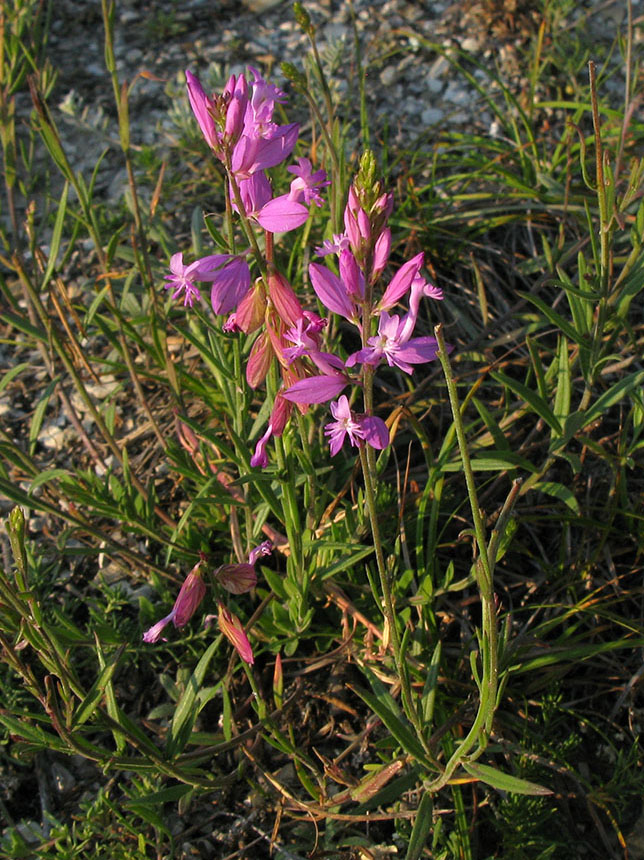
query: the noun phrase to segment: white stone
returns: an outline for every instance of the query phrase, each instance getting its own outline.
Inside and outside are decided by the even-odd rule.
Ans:
[[[436,124],[442,120],[444,116],[443,110],[436,108],[425,108],[421,114],[421,120],[424,125],[428,126]]]
[[[480,46],[479,39],[472,37],[466,37],[461,43],[461,49],[467,52],[471,53],[475,53],[479,50]]]
[[[392,85],[395,80],[397,76],[398,71],[395,66],[388,66],[380,72],[379,78],[382,85],[388,87]]]

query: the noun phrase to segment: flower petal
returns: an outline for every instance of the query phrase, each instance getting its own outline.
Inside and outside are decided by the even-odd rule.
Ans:
[[[325,374],[309,377],[295,382],[292,386],[282,393],[283,397],[291,402],[306,404],[325,402],[334,398],[345,388],[348,383],[347,379],[341,376],[330,376]]]
[[[309,274],[314,291],[322,303],[331,311],[339,314],[349,320],[354,319],[356,315],[356,310],[354,304],[349,296],[345,287],[340,278],[323,265],[312,262],[309,266]]]
[[[288,195],[283,195],[267,202],[256,215],[257,222],[267,231],[273,233],[283,233],[295,229],[303,224],[308,218],[309,212],[306,206],[289,199]]]

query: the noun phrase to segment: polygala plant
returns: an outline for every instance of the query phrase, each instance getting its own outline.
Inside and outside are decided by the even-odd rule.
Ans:
[[[343,196],[345,189],[332,186],[325,170],[306,156],[293,157],[295,147],[302,144],[297,123],[277,124],[273,119],[277,104],[283,112],[287,95],[250,67],[248,75],[231,75],[221,93],[207,94],[193,71],[186,71],[188,98],[204,138],[224,170],[226,208],[223,218],[228,247],[185,264],[183,252],[173,254],[165,288],[192,313],[206,303],[201,291],[209,285],[212,338],[243,338],[243,347],[235,340],[235,391],[264,392],[259,414],[267,416],[264,430],[256,441],[236,435],[232,443],[245,467],[238,477],[248,486],[266,487],[262,479],[254,481],[254,470],[267,470],[275,458],[277,465],[270,478],[280,507],[278,516],[286,532],[278,549],[286,558],[290,618],[301,633],[312,621],[307,592],[315,576],[316,542],[302,542],[301,508],[307,511],[307,534],[315,532],[316,471],[310,467],[302,506],[301,483],[293,473],[294,450],[302,450],[309,465],[314,460],[312,425],[303,421],[320,404],[329,403],[330,418],[322,428],[333,458],[347,445],[358,450],[364,489],[359,500],[368,518],[378,577],[367,576],[373,597],[384,618],[383,658],[390,652],[399,682],[403,714],[399,719],[411,726],[413,739],[406,751],[426,773],[426,789],[436,790],[448,782],[459,766],[493,785],[498,778],[508,790],[544,792],[541,788],[473,764],[485,749],[498,696],[498,642],[493,584],[494,555],[517,492],[513,487],[491,541],[486,537],[478,505],[456,390],[440,325],[433,336],[414,335],[424,300],[441,301],[443,293],[423,276],[424,253],[418,253],[391,271],[393,196],[378,178],[374,152],[365,150],[344,202],[342,232],[335,232],[312,251],[325,262],[309,262],[308,275],[314,296],[306,289],[301,269],[295,287],[282,269],[277,248],[289,246],[284,236],[304,227],[315,212],[324,206],[324,193]],[[379,368],[388,366],[411,376],[416,367],[440,359],[446,378],[473,513],[478,556],[473,568],[481,599],[480,669],[475,670],[481,698],[476,718],[466,737],[453,749],[446,764],[440,764],[425,721],[427,685],[419,698],[408,664],[408,638],[397,617],[391,566],[383,543],[377,497],[382,470],[375,456],[391,446],[391,428],[377,413],[376,389]],[[185,582],[173,611],[144,634],[145,642],[157,642],[164,624],[191,615],[205,592],[198,563]],[[217,618],[220,630],[238,651],[254,690],[252,634],[220,600]],[[255,549],[246,563],[222,565],[214,580],[234,595],[253,590],[257,582]],[[329,159],[336,165],[340,159],[328,135]],[[292,176],[287,190],[278,187],[288,173]],[[271,543],[265,541],[258,555],[271,552]],[[288,66],[285,70],[296,84],[302,82]],[[187,444],[183,444],[197,454],[197,440]],[[363,690],[363,699],[370,705],[373,697]]]
[[[113,42],[115,4],[103,0],[106,61],[117,101],[120,143],[130,184],[118,229],[93,197],[100,165],[89,181],[71,165],[47,102],[49,77],[29,64],[34,126],[65,181],[47,240],[37,239],[35,204],[24,206],[29,235],[0,259],[14,276],[0,318],[30,358],[0,379],[1,394],[42,360],[45,388],[26,435],[0,430],[0,489],[16,505],[6,521],[10,542],[0,575],[0,669],[22,681],[14,704],[0,708],[0,722],[20,755],[80,755],[105,774],[127,773],[130,808],[160,834],[164,803],[178,801],[182,813],[198,792],[214,792],[227,809],[231,784],[245,778],[257,795],[276,797],[277,816],[327,822],[329,855],[335,852],[334,824],[393,820],[408,841],[407,860],[441,855],[454,834],[469,846],[465,793],[478,781],[510,794],[547,795],[549,789],[497,769],[495,758],[515,756],[506,769],[531,773],[519,756],[531,746],[501,736],[512,696],[500,699],[510,676],[545,667],[544,690],[566,662],[609,653],[614,643],[587,644],[573,615],[600,611],[585,579],[574,599],[521,601],[508,585],[495,590],[495,567],[513,541],[515,501],[529,490],[560,501],[570,513],[570,535],[584,517],[574,492],[588,459],[602,448],[592,431],[631,396],[633,436],[628,450],[626,410],[606,433],[616,444],[601,466],[616,476],[610,493],[627,499],[626,475],[644,432],[637,326],[630,327],[629,308],[642,288],[642,161],[623,180],[633,112],[627,111],[614,176],[591,68],[592,139],[569,126],[557,157],[569,173],[539,192],[548,159],[530,166],[542,139],[511,139],[513,119],[492,139],[492,157],[478,155],[479,137],[462,134],[464,168],[448,146],[445,188],[461,187],[459,231],[470,226],[471,183],[483,159],[510,183],[512,159],[525,171],[505,195],[517,220],[519,194],[565,195],[546,216],[529,195],[522,210],[531,240],[521,300],[535,310],[515,316],[523,358],[492,362],[469,389],[467,371],[453,375],[456,293],[437,287],[428,249],[435,222],[412,196],[394,199],[390,165],[378,146],[369,147],[361,59],[362,131],[357,151],[349,144],[349,122],[339,120],[311,19],[297,2],[294,16],[312,44],[303,71],[285,62],[282,89],[253,67],[221,77],[214,93],[197,67],[184,71],[193,152],[206,153],[216,206],[192,212],[189,238],[176,241],[177,217],[162,213],[164,164],[148,212],[139,198],[127,108],[132,83],[119,82]],[[13,99],[29,69],[0,12],[0,123],[11,225],[18,236],[19,162],[31,149],[16,143]],[[65,523],[55,558],[83,557],[87,601],[28,541],[26,508]],[[37,452],[42,423],[55,400],[80,441],[55,467]],[[491,323],[514,321],[515,295],[490,313],[480,275],[481,327],[457,368],[506,341]],[[63,279],[82,237],[91,243],[91,290],[71,296]],[[563,212],[585,223],[549,249],[547,232]],[[441,790],[453,799],[455,825],[447,835],[432,799]],[[123,594],[103,569],[111,563],[128,567]],[[310,108],[310,123],[291,122],[291,95]],[[503,197],[494,186],[476,216],[502,209]],[[120,427],[120,395],[131,396],[132,430]],[[489,473],[482,513],[474,469]],[[594,144],[597,175],[591,184],[585,160]],[[109,372],[116,390],[104,397],[95,393]],[[551,306],[539,293],[553,282],[560,295]],[[577,153],[588,193],[571,176]],[[539,229],[546,249],[540,262],[532,234]],[[636,368],[621,378],[620,350]],[[572,490],[553,471],[573,469]],[[543,607],[532,651],[528,630]],[[522,641],[509,642],[512,625],[526,631]],[[483,381],[494,388],[494,403],[484,400]],[[575,623],[548,639],[562,618]],[[605,557],[606,531],[592,560]],[[128,700],[130,671],[140,686]],[[344,699],[330,689],[338,674]],[[460,331],[476,331],[471,315]],[[309,718],[321,701],[329,711]]]

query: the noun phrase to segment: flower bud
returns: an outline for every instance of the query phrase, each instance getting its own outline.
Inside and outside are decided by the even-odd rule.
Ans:
[[[276,708],[281,708],[283,700],[283,673],[281,656],[279,652],[276,656],[275,663],[273,681],[273,695]]]
[[[382,231],[378,237],[374,246],[373,269],[374,274],[380,274],[384,269],[388,260],[391,248],[391,233],[390,228],[386,227]]]
[[[265,379],[268,373],[274,355],[270,340],[266,332],[262,332],[257,338],[254,343],[246,367],[246,378],[249,386],[254,389],[260,385]]]
[[[278,393],[275,398],[269,422],[273,429],[273,436],[281,436],[291,415],[293,404]]]
[[[245,563],[243,564],[228,564],[220,566],[214,574],[216,579],[221,586],[231,593],[236,594],[241,594],[249,591],[256,586],[257,580],[257,576],[254,565]]]
[[[199,561],[190,572],[184,581],[175,602],[173,610],[173,623],[176,628],[181,628],[188,622],[203,599],[206,592],[206,586],[199,572],[202,561]]]
[[[239,618],[230,612],[223,604],[219,603],[218,625],[222,633],[231,643],[238,653],[242,660],[251,665],[254,663],[254,657],[250,643]]]
[[[253,287],[247,291],[239,303],[235,315],[235,325],[242,331],[247,334],[251,333],[261,327],[264,321],[264,317],[267,305],[265,293],[261,279],[258,279]]]
[[[292,288],[284,276],[277,272],[272,272],[268,278],[268,290],[270,298],[280,318],[288,325],[293,326],[303,315],[303,309]]]
[[[365,286],[363,273],[360,270],[353,254],[350,250],[344,250],[340,252],[339,263],[340,276],[348,294],[355,299],[363,299]]]

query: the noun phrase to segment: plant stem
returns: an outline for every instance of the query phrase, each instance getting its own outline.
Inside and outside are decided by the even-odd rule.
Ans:
[[[426,786],[428,790],[436,791],[447,783],[456,769],[467,756],[469,760],[474,760],[484,751],[492,725],[498,690],[498,634],[493,585],[493,572],[494,558],[490,557],[482,515],[480,509],[456,385],[449,360],[441,324],[434,329],[439,348],[438,355],[445,376],[472,514],[475,536],[479,554],[474,566],[474,571],[482,605],[482,631],[480,639],[481,651],[482,677],[477,681],[480,697],[478,710],[473,723],[465,738],[458,745],[446,765],[442,774]],[[509,514],[508,506],[518,494],[518,485],[512,492],[502,512],[504,524]],[[478,740],[478,748],[470,755],[470,750]],[[496,539],[489,544],[496,547]]]

